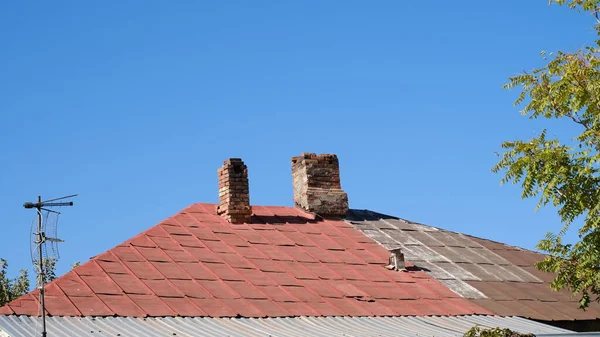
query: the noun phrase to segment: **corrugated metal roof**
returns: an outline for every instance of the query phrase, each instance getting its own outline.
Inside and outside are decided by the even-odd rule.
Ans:
[[[144,336],[148,337],[161,336],[243,336],[421,336],[461,336],[474,325],[480,325],[484,327],[501,327],[525,333],[532,333],[539,335],[551,334],[563,336],[574,332],[517,317],[509,317],[472,315],[470,316],[436,316],[420,317],[414,316],[392,317],[306,317],[260,318],[158,317],[150,318],[118,317],[48,317],[47,322],[48,336],[78,337],[87,336],[101,337],[116,336]],[[10,337],[35,336],[40,332],[40,317],[10,315],[0,317],[0,337],[3,329]]]

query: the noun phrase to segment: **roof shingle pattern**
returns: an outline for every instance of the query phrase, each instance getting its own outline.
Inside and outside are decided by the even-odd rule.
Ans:
[[[600,304],[593,302],[586,312],[578,308],[577,300],[565,291],[556,292],[551,290],[550,283],[554,278],[553,274],[542,272],[535,268],[534,264],[543,259],[544,255],[528,250],[441,229],[369,211],[352,210],[348,216],[351,225],[388,249],[401,247],[409,261],[459,294],[499,315],[510,316],[518,316],[540,320],[584,320],[600,318]]]
[[[232,225],[218,216],[213,204],[194,204],[170,218],[63,275],[46,286],[46,301],[48,314],[56,316],[198,316],[221,317],[346,316],[441,315],[487,314],[491,312],[459,296],[424,271],[397,272],[384,269],[389,252],[342,220],[316,220],[312,215],[295,208],[254,206],[253,224]],[[0,314],[39,315],[38,292],[34,291],[0,308]]]

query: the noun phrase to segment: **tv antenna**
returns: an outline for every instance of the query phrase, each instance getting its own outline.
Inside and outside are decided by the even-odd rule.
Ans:
[[[58,243],[64,241],[56,237],[57,235],[58,218],[60,213],[49,208],[74,205],[73,201],[59,201],[77,196],[77,194],[57,198],[43,201],[39,195],[36,202],[26,202],[22,205],[27,209],[36,209],[37,213],[31,227],[31,241],[30,243],[32,262],[36,268],[37,276],[37,282],[36,286],[39,291],[39,298],[41,307],[42,325],[42,337],[47,337],[46,326],[46,317],[44,288],[46,280],[45,263],[51,259],[55,261],[59,258]]]

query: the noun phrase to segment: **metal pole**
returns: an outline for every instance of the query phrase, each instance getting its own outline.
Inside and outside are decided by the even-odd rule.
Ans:
[[[38,221],[37,232],[38,238],[39,262],[39,291],[40,299],[42,314],[42,337],[47,337],[46,327],[45,306],[44,285],[45,277],[43,259],[42,242],[43,238],[42,227],[41,201],[41,196],[38,196],[38,207],[37,205]]]

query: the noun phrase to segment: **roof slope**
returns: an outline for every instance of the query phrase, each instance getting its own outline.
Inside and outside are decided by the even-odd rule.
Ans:
[[[401,247],[406,259],[424,270],[454,291],[499,315],[512,315],[541,320],[583,320],[600,318],[600,305],[594,302],[587,311],[579,310],[577,300],[566,291],[556,292],[551,290],[550,283],[554,278],[553,274],[541,272],[534,267],[534,263],[543,259],[544,255],[531,251],[440,229],[368,211],[351,210],[348,217],[350,223],[357,229],[388,249]]]
[[[332,316],[441,315],[490,314],[487,310],[459,296],[423,271],[395,272],[383,268],[388,258],[388,251],[343,221],[315,220],[313,216],[295,208],[254,206],[253,224],[232,225],[216,214],[216,204],[194,204],[172,217],[78,267],[48,284],[46,288],[47,312],[54,316],[190,316],[235,317]],[[35,315],[39,314],[38,293],[34,291],[0,308],[0,314]]]

